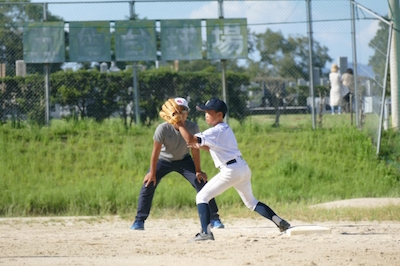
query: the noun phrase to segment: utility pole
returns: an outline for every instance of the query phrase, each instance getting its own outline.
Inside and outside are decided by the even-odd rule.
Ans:
[[[391,99],[392,121],[392,128],[397,131],[399,130],[399,95],[400,85],[399,81],[400,73],[400,53],[399,49],[400,41],[400,15],[399,0],[389,0],[389,18],[393,21],[394,27],[391,47],[390,56],[390,73],[391,95]]]

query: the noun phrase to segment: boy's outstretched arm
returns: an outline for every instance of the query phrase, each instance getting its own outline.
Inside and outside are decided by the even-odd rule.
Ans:
[[[184,138],[188,145],[195,144],[199,143],[198,142],[198,138],[189,133],[182,122],[183,121],[179,121],[177,124],[179,130],[183,138]]]
[[[189,133],[182,122],[181,121],[176,124],[182,136],[185,140],[187,143],[188,147],[197,149],[201,149],[207,151],[209,151],[209,147],[205,145],[201,146],[200,145],[198,140],[199,138]]]

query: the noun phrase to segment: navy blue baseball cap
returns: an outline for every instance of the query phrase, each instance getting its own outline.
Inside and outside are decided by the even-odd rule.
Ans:
[[[226,114],[228,110],[227,106],[224,101],[223,101],[216,97],[213,97],[203,105],[200,105],[196,106],[196,109],[200,111],[213,110],[217,112],[221,112],[225,115]]]

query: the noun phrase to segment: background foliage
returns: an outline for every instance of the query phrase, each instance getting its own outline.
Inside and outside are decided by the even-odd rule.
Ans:
[[[51,104],[53,108],[57,105],[63,107],[65,117],[74,119],[93,118],[99,122],[114,116],[122,116],[125,126],[136,118],[133,105],[133,80],[131,71],[123,71],[115,73],[101,73],[97,71],[80,70],[75,72],[71,71],[60,71],[51,75]],[[203,103],[213,96],[220,95],[221,91],[221,74],[209,71],[187,72],[178,72],[165,68],[140,72],[138,76],[140,99],[140,123],[150,125],[158,116],[159,109],[167,98],[180,96],[190,99],[191,112],[196,121],[199,114],[195,112],[195,105]],[[43,103],[44,99],[43,76],[38,74],[25,77],[7,77],[0,80],[0,118],[12,117],[14,121],[27,120],[43,126],[45,116]],[[228,71],[227,76],[227,88],[229,95],[229,100],[235,103],[230,110],[230,116],[242,122],[246,116],[246,92],[240,89],[249,83],[249,77],[245,74],[235,73]],[[43,101],[36,101],[37,97]]]

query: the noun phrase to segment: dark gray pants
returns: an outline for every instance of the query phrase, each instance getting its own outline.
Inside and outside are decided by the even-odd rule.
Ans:
[[[198,182],[195,171],[195,166],[193,161],[190,155],[187,155],[183,160],[171,162],[160,160],[158,160],[156,171],[156,186],[152,182],[147,188],[143,185],[141,189],[138,201],[138,208],[136,216],[135,221],[145,221],[148,217],[150,213],[151,206],[153,198],[156,188],[159,184],[163,177],[170,173],[170,172],[174,171],[180,174],[188,180],[198,193],[205,184],[204,180],[203,182]],[[210,199],[209,206],[211,214],[211,219],[219,219],[218,208],[214,199]]]

